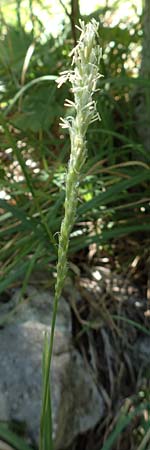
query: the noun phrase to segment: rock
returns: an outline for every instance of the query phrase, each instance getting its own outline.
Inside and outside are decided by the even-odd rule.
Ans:
[[[0,450],[14,450],[14,447],[12,447],[5,442],[1,440],[0,441]]]
[[[20,304],[16,311],[15,320],[0,330],[0,350],[1,354],[0,367],[0,421],[9,422],[16,421],[24,424],[28,435],[35,444],[38,445],[41,404],[41,365],[43,342],[43,338],[45,331],[49,331],[49,326],[51,319],[53,298],[51,294],[29,287],[27,291],[27,299]],[[70,310],[68,305],[62,297],[59,304],[54,344],[51,380],[53,423],[55,446],[56,450],[63,449],[70,445],[78,434],[83,433],[95,426],[102,417],[104,413],[104,408],[103,401],[95,383],[91,373],[86,366],[81,356],[73,346],[71,340],[71,323]],[[12,304],[16,306],[20,293],[19,289],[12,299]],[[3,309],[3,315],[7,312]]]

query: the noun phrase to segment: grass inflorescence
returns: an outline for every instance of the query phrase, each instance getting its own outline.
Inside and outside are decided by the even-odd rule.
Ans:
[[[49,381],[49,376],[52,354],[54,335],[55,324],[57,312],[58,302],[63,288],[67,270],[67,255],[69,243],[69,238],[75,219],[77,203],[79,182],[81,170],[84,164],[87,154],[87,150],[86,133],[89,125],[100,117],[96,109],[96,104],[93,96],[97,89],[97,82],[100,77],[99,69],[99,65],[101,53],[101,49],[96,40],[98,33],[99,24],[94,19],[86,25],[81,21],[81,34],[77,46],[72,50],[74,70],[63,72],[58,80],[58,87],[65,81],[69,80],[72,86],[72,92],[74,95],[74,102],[67,100],[65,104],[74,108],[75,112],[75,116],[69,116],[65,119],[61,119],[61,126],[69,129],[71,144],[71,151],[66,182],[66,194],[64,207],[65,209],[64,218],[62,222],[60,231],[58,253],[57,274],[51,331],[49,347],[45,361],[44,372],[44,388],[41,423],[41,429],[40,450],[50,450],[46,445],[45,433],[49,433],[49,430],[44,427],[47,422],[51,423],[51,408],[48,407],[50,394]]]

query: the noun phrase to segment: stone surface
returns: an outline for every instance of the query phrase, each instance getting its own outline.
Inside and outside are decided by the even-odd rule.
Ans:
[[[51,294],[45,291],[40,291],[30,286],[27,291],[27,298],[19,306],[16,310],[15,319],[0,330],[0,421],[17,421],[26,426],[27,434],[37,445],[38,443],[40,414],[41,406],[41,363],[44,331],[49,331],[49,327],[52,310],[52,306],[53,298]],[[70,310],[66,301],[62,297],[59,304],[55,336],[52,369],[51,382],[53,421],[55,444],[56,449],[62,449],[67,447],[79,433],[82,433],[95,426],[104,414],[104,408],[102,399],[95,383],[94,378],[79,353],[74,348],[71,341],[71,323]],[[17,291],[12,300],[11,305],[16,306],[21,292]],[[0,311],[0,315],[5,314],[10,305],[2,305]]]
[[[9,445],[5,442],[0,439],[0,450],[16,450],[14,448]]]

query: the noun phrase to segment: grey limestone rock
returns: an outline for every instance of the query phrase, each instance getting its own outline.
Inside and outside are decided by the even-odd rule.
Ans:
[[[41,364],[44,332],[50,330],[50,321],[52,310],[52,304],[53,298],[51,294],[45,291],[40,291],[30,286],[27,292],[27,299],[16,309],[15,320],[6,325],[0,329],[0,421],[10,422],[15,421],[25,424],[28,436],[38,445],[39,427],[41,404]],[[79,433],[82,433],[94,427],[104,414],[104,405],[91,373],[86,366],[80,354],[74,348],[71,341],[71,323],[70,310],[66,301],[62,298],[60,298],[55,335],[51,380],[53,423],[55,446],[56,450],[63,449],[67,447]],[[11,304],[16,305],[20,294],[19,290],[14,296]]]

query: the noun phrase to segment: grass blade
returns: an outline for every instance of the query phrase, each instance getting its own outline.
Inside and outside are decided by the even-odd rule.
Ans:
[[[45,410],[45,414],[41,417],[40,434],[40,450],[53,450],[52,428],[52,418],[51,401],[50,386],[50,382],[49,378],[48,376],[48,380],[46,376],[49,369],[48,365],[49,343],[47,334],[45,334],[44,345],[43,355],[42,370],[43,386],[42,405],[44,402],[45,394],[46,392],[47,397],[47,401]]]
[[[28,446],[22,438],[17,436],[16,434],[8,429],[6,425],[0,424],[0,438],[4,440],[4,441],[12,446],[16,450],[33,450],[32,447]]]

